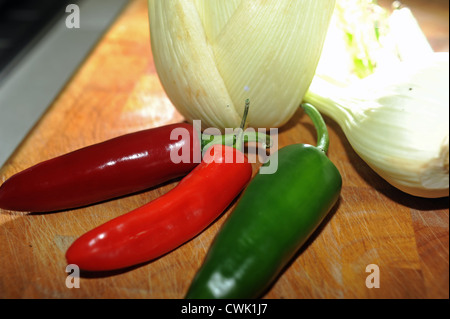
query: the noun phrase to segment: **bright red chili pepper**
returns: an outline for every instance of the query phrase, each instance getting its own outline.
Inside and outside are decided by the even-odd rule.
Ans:
[[[250,180],[252,175],[252,166],[242,152],[230,146],[215,145],[210,148],[200,164],[196,168],[180,181],[177,186],[164,195],[126,214],[120,216],[84,234],[73,243],[66,253],[66,258],[69,264],[76,264],[82,269],[90,271],[103,271],[123,268],[152,260],[178,247],[198,234],[217,218],[229,205]],[[226,152],[233,152],[233,159],[242,156],[243,161],[235,160],[229,164],[229,157],[224,156]]]
[[[169,180],[185,175],[199,163],[192,160],[193,152],[200,144],[200,140],[194,127],[189,124],[173,124],[124,135],[101,143],[92,145],[40,163],[12,176],[0,186],[0,208],[19,211],[45,212],[79,207],[140,191],[157,185]],[[177,151],[186,148],[188,142],[191,154],[189,163],[174,163],[170,156],[171,151]],[[183,136],[175,140],[171,139],[171,131],[176,128],[183,128],[189,131],[189,137]]]

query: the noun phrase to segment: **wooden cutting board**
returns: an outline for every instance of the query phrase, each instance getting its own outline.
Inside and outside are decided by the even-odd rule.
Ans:
[[[264,298],[449,298],[449,199],[425,199],[412,197],[395,189],[373,172],[353,151],[340,128],[331,119],[325,118],[329,128],[331,144],[329,156],[343,175],[343,187],[340,199],[325,221],[271,288]],[[184,120],[170,103],[160,85],[153,63],[150,47],[146,0],[133,0],[17,150],[0,170],[0,181],[36,163],[76,149],[130,132]],[[81,275],[79,288],[67,288],[66,283],[67,275],[64,254],[69,245],[80,235],[96,226],[146,203],[168,191],[176,185],[175,181],[148,191],[80,209],[48,214],[32,214],[0,210],[0,298],[182,298],[201,263],[212,240],[231,209],[199,236],[165,256],[141,266],[117,272]],[[448,51],[448,1],[429,1],[425,7],[419,1],[403,1],[411,6],[435,50]],[[296,142],[314,143],[315,139],[310,120],[298,111],[287,125],[279,131],[279,147]],[[366,266],[374,264],[378,266],[380,278],[380,288],[368,288]]]

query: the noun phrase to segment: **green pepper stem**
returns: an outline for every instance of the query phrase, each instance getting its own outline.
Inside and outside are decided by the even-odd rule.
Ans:
[[[317,143],[316,147],[320,149],[325,153],[327,153],[329,145],[329,137],[327,128],[322,116],[318,110],[315,107],[308,103],[301,104],[301,106],[305,112],[311,119],[316,129],[317,135]]]

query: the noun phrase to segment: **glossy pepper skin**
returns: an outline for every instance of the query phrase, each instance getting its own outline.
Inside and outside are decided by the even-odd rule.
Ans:
[[[226,298],[232,299],[261,297],[269,286],[321,222],[336,202],[340,193],[342,182],[340,173],[325,154],[328,144],[328,137],[325,124],[317,111],[308,105],[304,105],[305,110],[311,116],[319,134],[322,138],[317,147],[303,144],[290,145],[278,150],[278,170],[273,174],[257,174],[243,193],[238,203],[213,242],[203,264],[194,279],[185,298],[213,299]],[[316,124],[316,120],[322,120],[321,124]]]
[[[207,152],[201,163],[191,172],[181,180],[179,184],[167,193],[143,206],[109,221],[102,225],[84,234],[71,245],[66,253],[67,263],[78,265],[81,269],[89,271],[104,271],[118,269],[135,265],[152,260],[176,248],[191,239],[202,231],[218,217],[230,204],[246,185],[252,176],[252,166],[241,152],[230,146],[214,145]],[[229,157],[225,160],[225,152],[232,152],[234,158],[241,155],[242,161],[229,162]]]
[[[192,159],[187,163],[174,163],[170,157],[170,151],[188,147],[192,152],[201,142],[193,125],[180,123],[150,129],[128,134],[80,149],[72,152],[40,163],[14,175],[4,182],[0,188],[0,208],[17,211],[45,212],[68,209],[87,205],[136,192],[155,186],[169,180],[185,175],[197,165]],[[184,128],[190,132],[189,137],[180,137],[175,140],[171,140],[171,131],[176,128]]]

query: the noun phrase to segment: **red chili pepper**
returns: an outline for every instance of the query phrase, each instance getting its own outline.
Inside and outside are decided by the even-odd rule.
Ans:
[[[0,208],[11,210],[41,212],[60,210],[79,207],[136,192],[152,187],[166,181],[185,175],[199,163],[192,160],[193,152],[200,145],[200,140],[194,127],[189,124],[173,124],[124,135],[98,144],[83,148],[38,164],[12,176],[0,188]],[[191,155],[190,161],[186,163],[174,163],[170,156],[171,151],[185,149],[188,142]],[[171,140],[170,135],[174,128],[186,128],[190,133],[188,137],[184,136],[176,140]]]
[[[76,240],[68,250],[66,254],[66,258],[69,264],[76,264],[82,269],[90,271],[103,271],[117,269],[139,264],[157,258],[181,245],[201,232],[221,214],[251,179],[252,167],[243,153],[230,146],[214,145],[209,150],[200,164],[184,178],[180,182],[176,187],[164,195],[139,208],[118,217],[86,233]],[[244,161],[228,163],[230,157],[225,156],[225,152],[233,152],[233,159],[241,155]]]

